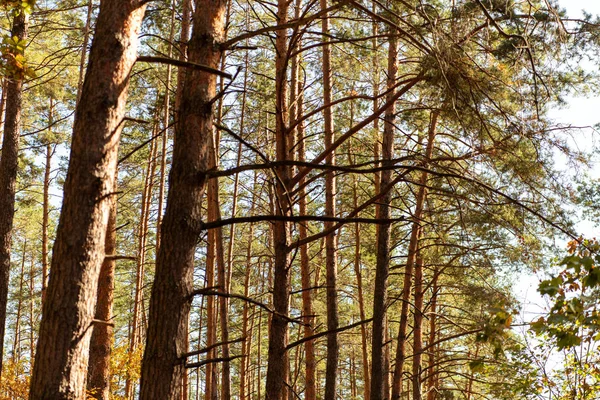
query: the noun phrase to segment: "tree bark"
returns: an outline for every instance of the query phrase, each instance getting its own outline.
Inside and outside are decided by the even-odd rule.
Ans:
[[[27,240],[25,239],[23,244],[21,265],[20,278],[18,297],[17,310],[15,322],[14,339],[13,345],[12,356],[13,360],[18,364],[20,357],[20,324],[22,308],[23,293],[24,279],[24,272],[26,257],[27,244]]]
[[[112,201],[119,140],[124,116],[130,72],[135,62],[139,30],[146,7],[144,2],[137,0],[104,0],[101,5],[87,71],[75,118],[69,167],[64,189],[63,205],[54,248],[47,294],[44,304],[36,357],[31,383],[30,399],[84,399],[92,321],[94,319],[99,275],[104,256],[105,236]]]
[[[437,320],[437,301],[439,286],[438,287],[439,269],[435,268],[433,277],[432,288],[432,294],[430,303],[429,322],[429,336],[428,343],[429,347],[428,356],[428,372],[427,395],[427,400],[435,400],[437,396],[436,381],[436,346],[432,345],[436,342]]]
[[[13,77],[7,77],[8,82],[6,86],[6,108],[2,149],[0,160],[0,379],[2,375],[5,330],[10,271],[10,256],[15,204],[16,185],[18,166],[18,157],[20,138],[22,103],[23,80]],[[20,40],[25,40],[27,36],[28,17],[22,12],[14,17],[11,33],[11,37],[16,37]]]
[[[186,373],[182,356],[187,350],[187,327],[193,287],[192,277],[196,244],[200,232],[201,212],[201,198],[204,191],[211,147],[211,138],[213,130],[213,109],[211,101],[216,93],[216,75],[190,68],[185,75],[180,107],[177,111],[177,120],[186,122],[176,124],[172,165],[170,174],[166,209],[161,228],[161,245],[158,253],[155,276],[150,303],[150,313],[146,347],[142,365],[140,399],[176,400],[181,396],[182,374]],[[189,61],[218,68],[222,53],[219,45],[224,39],[226,1],[197,0],[192,37],[188,45]]]
[[[112,320],[112,311],[114,294],[115,268],[116,262],[114,258],[107,257],[103,260],[98,283],[98,297],[96,308],[95,319],[106,323],[94,323],[90,346],[87,390],[97,399],[108,400],[110,396],[110,385],[111,381],[110,368],[110,361],[113,331]],[[117,203],[116,198],[112,195],[105,242],[105,255],[116,255],[116,233]]]
[[[326,267],[327,329],[333,332],[327,335],[327,347],[325,389],[324,400],[335,400],[337,392],[337,378],[339,351],[338,334],[334,331],[338,328],[339,322],[337,303],[337,235],[335,231],[326,236]],[[331,78],[332,73],[330,60],[331,52],[330,45],[326,42],[322,48],[323,97],[325,106],[332,103],[331,89],[332,85]],[[336,217],[335,199],[336,187],[336,181],[334,172],[328,172],[325,178],[325,216]],[[334,137],[333,126],[332,107],[326,107],[324,113],[325,149],[332,145]],[[328,14],[325,14],[321,20],[321,29],[324,37],[329,38],[329,21]],[[335,150],[327,154],[326,164],[335,165]],[[331,220],[324,224],[325,230],[331,229],[335,224]],[[320,0],[321,11],[327,9],[327,0]]]
[[[423,335],[422,331],[423,311],[423,260],[420,254],[418,253],[415,265],[414,290],[414,314],[413,341],[412,386],[413,388],[413,400],[422,400],[421,383],[421,370],[422,348],[423,347],[422,340]]]
[[[273,304],[276,314],[271,315],[265,396],[266,400],[283,400],[286,396],[287,368],[288,360],[286,349],[288,337],[288,322],[286,318],[289,306],[290,279],[290,271],[288,246],[289,234],[289,223],[282,221],[273,222],[274,263],[273,268]],[[276,161],[284,161],[290,158],[290,148],[289,137],[286,125],[288,116],[287,99],[287,76],[288,52],[287,29],[279,29],[276,33],[276,60],[275,64],[276,118],[275,136],[276,144]],[[290,216],[291,206],[288,189],[290,177],[289,167],[285,166],[276,167],[277,180],[275,184],[275,215],[282,216]],[[287,23],[289,0],[278,0],[277,24],[281,25]]]
[[[390,238],[391,224],[387,223],[379,226],[377,234],[377,252],[373,310],[372,364],[371,379],[371,400],[381,400],[389,398],[385,388],[386,376],[388,372],[384,348],[385,342],[387,295],[387,282],[389,274],[390,252]],[[384,121],[384,127],[382,149],[382,167],[391,167],[391,161],[393,157],[394,146],[393,142],[394,134],[395,105],[391,105],[386,111]],[[387,86],[391,89],[395,83],[397,72],[397,60],[398,48],[397,39],[390,35],[388,55],[388,77]],[[391,190],[382,197],[377,209],[377,218],[390,219]],[[381,172],[380,181],[380,188],[386,188],[391,182],[391,169],[386,169]],[[388,96],[388,102],[392,99],[392,91]]]

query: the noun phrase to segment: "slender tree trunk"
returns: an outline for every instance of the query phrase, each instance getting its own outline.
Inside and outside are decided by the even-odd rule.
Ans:
[[[421,383],[421,375],[422,346],[423,299],[423,260],[420,254],[418,254],[415,265],[415,269],[414,308],[413,347],[412,379],[413,391],[413,400],[422,400]]]
[[[158,204],[156,228],[156,252],[160,247],[160,230],[162,221],[164,206],[164,193],[166,181],[167,152],[168,144],[168,138],[170,118],[171,93],[170,89],[172,77],[172,67],[169,63],[167,66],[167,72],[165,80],[165,92],[163,113],[163,131],[161,137],[161,156],[159,185]],[[169,58],[172,58],[173,52],[173,44],[175,32],[176,0],[173,0],[171,7],[172,7],[168,51],[167,53]]]
[[[144,183],[141,200],[141,205],[138,234],[138,245],[136,261],[136,268],[134,292],[134,303],[131,327],[131,334],[129,338],[129,344],[128,355],[130,362],[139,345],[143,342],[143,316],[145,312],[143,305],[144,285],[149,218],[156,164],[155,163],[158,144],[156,140],[152,140],[145,171],[144,177]],[[132,381],[129,368],[128,370],[125,387],[125,395],[127,399],[131,399],[135,391],[135,382]],[[154,126],[150,137],[155,137],[157,133],[159,124],[157,119],[160,113],[158,107],[157,109]],[[159,103],[157,98],[157,107]]]
[[[250,305],[246,302],[244,302],[242,314],[242,356],[240,374],[240,400],[245,400],[248,398],[247,383],[248,367],[250,364],[250,341],[249,337],[251,333],[248,328],[248,316]],[[248,242],[246,250],[246,262],[244,284],[244,296],[248,297],[252,267],[251,263],[252,259],[252,246],[254,234],[254,225],[250,224],[247,239],[248,237]],[[257,179],[257,175],[255,172],[254,177],[252,201],[249,215],[254,215],[254,211],[256,202]]]
[[[87,7],[87,13],[86,20],[83,32],[83,40],[80,60],[77,96],[77,105],[81,98],[84,81],[85,73],[85,68],[87,56],[87,49],[89,44],[91,28],[91,24],[93,9],[93,0],[88,0]]]
[[[4,132],[0,162],[0,379],[2,374],[6,317],[10,271],[10,259],[12,232],[15,208],[15,201],[21,122],[23,81],[15,77],[9,77],[6,89],[6,109],[4,125]],[[11,37],[16,37],[20,40],[25,40],[27,36],[28,17],[22,12],[15,16],[13,22]]]
[[[31,383],[30,399],[84,399],[90,339],[95,310],[100,269],[105,257],[104,248],[109,214],[112,201],[119,140],[124,115],[130,71],[135,61],[139,30],[146,7],[144,2],[137,0],[104,0],[101,5],[88,67],[80,101],[77,107],[74,125],[70,162],[64,189],[63,205],[54,248],[47,294],[44,304],[36,357]]]
[[[179,39],[179,60],[184,61],[188,61],[188,47],[191,27],[190,23],[192,18],[192,2],[197,0],[182,0],[181,29]],[[186,77],[186,68],[182,67],[178,67],[177,72],[177,84],[175,96],[175,106],[174,104],[176,118],[175,119],[175,129],[178,130],[180,111],[182,104],[184,88],[184,84]]]
[[[48,280],[49,238],[48,232],[49,228],[49,194],[51,175],[51,163],[55,148],[55,144],[47,143],[46,148],[44,177],[43,188],[43,205],[42,228],[42,302],[46,301],[45,300]],[[51,98],[49,125],[52,125],[52,119],[53,107]]]
[[[437,396],[435,362],[436,364],[436,346],[431,345],[436,342],[437,320],[437,299],[439,287],[438,285],[439,271],[436,267],[434,271],[432,286],[432,295],[430,303],[429,322],[429,338],[428,343],[429,347],[428,358],[428,372],[427,395],[427,400],[435,400]]]
[[[211,287],[215,286],[215,272],[218,265],[217,249],[218,233],[217,229],[213,229],[208,232],[208,243],[205,273],[207,278],[206,287]],[[218,310],[213,296],[207,297],[207,333],[206,346],[211,348],[217,341],[217,324]],[[214,179],[208,182],[207,207],[208,221],[214,221],[219,219],[219,214],[218,181]],[[215,400],[218,398],[217,375],[217,365],[211,363],[206,366],[206,377],[205,400]],[[209,168],[213,169],[217,167],[217,156],[213,145],[214,139],[211,138],[211,147],[209,159]],[[207,359],[216,358],[217,350],[215,347],[207,353]]]
[[[94,324],[90,345],[90,350],[87,387],[88,392],[93,393],[95,399],[108,400],[110,396],[110,385],[111,381],[110,368],[110,361],[113,332],[112,319],[112,312],[114,293],[115,270],[116,260],[111,257],[105,257],[101,267],[98,285],[98,297],[96,308],[95,319],[102,322]],[[116,233],[117,203],[116,198],[112,195],[105,242],[105,255],[116,255]],[[115,175],[115,192],[117,177]]]
[[[415,208],[406,264],[403,284],[401,316],[397,344],[396,362],[393,376],[392,393],[392,400],[400,399],[402,389],[403,371],[404,364],[406,357],[405,349],[407,338],[407,331],[409,311],[409,303],[411,288],[412,277],[418,250],[418,243],[421,233],[421,221],[427,192],[426,185],[428,175],[427,172],[422,172],[420,178],[415,204]],[[439,113],[436,109],[431,115],[424,165],[427,165],[433,153],[438,118]]]
[[[327,329],[332,332],[338,328],[339,322],[337,303],[337,236],[334,232],[326,236],[326,244],[327,320]],[[327,348],[325,394],[324,400],[335,400],[337,392],[337,377],[339,350],[338,335],[336,331],[327,335]],[[326,43],[322,48],[323,97],[325,105],[330,105],[332,101],[331,88],[331,64],[330,60],[331,52],[330,45]],[[333,172],[328,172],[326,176],[325,203],[325,216],[336,217],[335,195],[336,191],[336,180]],[[324,113],[325,148],[329,148],[334,140],[332,107],[326,107]],[[328,41],[329,29],[329,19],[326,13],[321,20],[321,27],[324,38]],[[330,152],[326,159],[326,164],[335,165],[335,152]],[[334,227],[334,222],[325,222],[325,231]],[[327,6],[327,0],[320,0],[321,10],[325,10]]]
[[[390,237],[391,223],[379,225],[377,236],[377,253],[373,311],[372,365],[371,386],[371,400],[381,400],[389,398],[385,388],[385,382],[388,371],[386,367],[385,347],[385,340],[387,296],[387,282],[389,273],[390,253]],[[391,106],[385,114],[382,150],[382,167],[392,166],[391,161],[393,157],[394,146],[393,142],[394,132],[395,106]],[[388,57],[388,80],[387,85],[390,89],[395,83],[397,72],[397,60],[398,48],[397,39],[390,35]],[[377,218],[390,219],[391,190],[382,197],[378,206]],[[391,170],[387,169],[381,172],[380,187],[385,189],[391,182]],[[387,101],[391,101],[393,95],[390,91]]]
[[[273,240],[275,257],[273,269],[273,304],[276,314],[271,315],[268,357],[268,363],[265,394],[266,400],[280,400],[285,397],[288,366],[288,360],[286,348],[288,337],[288,322],[285,317],[288,313],[290,285],[289,281],[290,271],[288,246],[289,232],[289,223],[282,221],[273,222]],[[287,53],[288,48],[287,37],[287,29],[281,29],[276,32],[276,73],[275,77],[276,85],[276,125],[275,129],[276,151],[276,161],[284,161],[289,159],[290,144],[286,126],[287,118]],[[288,197],[289,167],[285,166],[280,166],[275,169],[278,177],[275,187],[275,214],[281,216],[289,216],[291,211],[291,205]],[[289,4],[288,0],[278,0],[277,24],[281,25],[287,22]]]
[[[35,328],[35,320],[34,315],[35,299],[34,295],[35,289],[35,258],[31,257],[30,267],[29,274],[29,294],[30,298],[29,305],[29,340],[30,362],[30,371],[33,370],[33,366],[35,351],[35,342],[34,337],[36,329]]]
[[[140,399],[176,400],[181,396],[182,374],[186,373],[184,364],[181,359],[187,350],[187,328],[193,285],[192,280],[196,243],[201,230],[201,200],[204,190],[210,155],[213,126],[212,100],[216,94],[216,78],[214,74],[190,69],[185,76],[180,106],[177,112],[177,121],[186,121],[176,125],[172,166],[170,175],[166,209],[161,228],[161,246],[158,253],[154,283],[152,292],[147,340],[142,367]],[[188,46],[189,61],[218,68],[222,52],[218,45],[224,40],[224,29],[226,1],[197,1],[192,36]]]
[[[244,302],[242,314],[242,355],[240,371],[240,400],[247,400],[248,367],[250,364],[250,351],[248,335],[248,320],[249,304]],[[250,224],[248,237],[248,243],[246,251],[246,267],[244,283],[244,295],[248,298],[249,292],[253,236],[254,232],[254,226]],[[244,80],[241,105],[240,126],[240,135],[244,136],[246,103],[248,79],[249,56],[247,51],[244,60]],[[234,226],[232,225],[230,233],[230,238],[228,254],[228,267],[231,272],[233,266],[233,256],[232,256],[234,240]],[[252,202],[250,208],[249,215],[254,215],[254,211],[256,202],[257,176],[255,172],[253,181]],[[236,174],[234,184],[234,207],[232,210],[232,216],[235,216],[239,179],[239,174]],[[242,142],[238,144],[237,166],[241,165],[242,149]],[[249,14],[246,11],[246,23],[249,22],[248,18]]]
[[[18,295],[17,310],[15,324],[15,329],[13,346],[12,357],[15,362],[18,363],[20,358],[20,327],[22,307],[23,292],[24,280],[24,271],[26,258],[27,242],[25,238],[22,253],[21,268],[19,290]]]
[[[4,127],[5,119],[6,99],[7,95],[8,79],[4,78],[1,79],[2,83],[2,94],[0,97],[0,143],[3,139]]]

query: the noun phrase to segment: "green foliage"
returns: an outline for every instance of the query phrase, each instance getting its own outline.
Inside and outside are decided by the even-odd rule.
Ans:
[[[565,257],[560,264],[564,268],[560,273],[541,282],[538,289],[541,294],[549,297],[553,303],[548,316],[540,318],[531,324],[531,329],[538,334],[546,334],[555,340],[559,349],[566,349],[582,344],[600,340],[600,314],[597,307],[600,283],[600,254],[597,254],[600,249],[600,245],[597,240],[572,240],[568,245],[569,256]]]

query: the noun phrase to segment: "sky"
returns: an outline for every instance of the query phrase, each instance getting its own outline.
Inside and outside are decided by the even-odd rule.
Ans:
[[[592,93],[587,96],[572,95],[567,98],[567,107],[551,110],[551,114],[555,121],[562,124],[583,127],[590,127],[600,123],[600,92],[597,96]],[[521,300],[524,306],[521,317],[524,322],[531,322],[536,316],[544,312],[546,302],[537,292],[540,277],[528,274],[520,277],[514,288],[515,295]],[[578,18],[582,16],[582,8],[594,15],[600,15],[600,0],[560,0],[559,4],[566,9],[569,17]],[[594,141],[596,145],[600,145],[600,137],[589,128],[575,139],[579,148],[589,148],[590,141]],[[579,233],[591,237],[600,235],[600,229],[589,221],[583,221],[576,226]],[[598,161],[589,175],[600,179],[600,163]],[[561,160],[556,159],[557,167],[560,168]]]

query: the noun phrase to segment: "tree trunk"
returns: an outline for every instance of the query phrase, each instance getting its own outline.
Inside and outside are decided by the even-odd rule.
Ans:
[[[157,258],[155,277],[150,304],[150,313],[146,347],[142,367],[140,399],[176,400],[181,396],[182,374],[186,373],[182,357],[187,350],[187,328],[193,285],[192,280],[196,243],[201,230],[201,198],[204,191],[211,147],[211,139],[213,128],[213,115],[211,99],[216,95],[216,78],[214,74],[190,69],[185,75],[180,107],[177,111],[177,120],[187,122],[176,125],[172,166],[170,174],[166,209],[161,228],[161,244]],[[188,46],[189,61],[218,68],[222,52],[218,45],[224,40],[224,29],[226,1],[197,0],[192,37]]]
[[[402,391],[403,369],[406,356],[405,352],[405,348],[407,337],[408,318],[412,276],[418,250],[418,243],[421,233],[421,221],[427,192],[426,185],[428,174],[424,170],[421,174],[419,182],[419,188],[416,195],[415,208],[406,264],[403,283],[401,317],[397,342],[396,364],[393,376],[392,393],[392,400],[399,399]],[[433,151],[435,140],[436,130],[439,113],[436,109],[431,115],[424,165],[426,166],[431,158]]]
[[[163,115],[163,130],[161,136],[161,156],[159,185],[158,204],[156,227],[156,253],[160,247],[160,229],[162,221],[164,206],[164,193],[166,181],[167,152],[170,117],[171,93],[172,67],[169,63],[167,66],[167,72],[165,80],[165,89]],[[169,40],[167,56],[172,59],[173,51],[173,44],[175,32],[175,27],[176,5],[175,0],[173,0],[171,18],[171,27],[169,35]]]
[[[146,254],[150,209],[151,204],[155,171],[156,164],[155,163],[157,152],[158,144],[156,140],[152,140],[150,150],[148,156],[142,193],[138,235],[138,244],[136,262],[136,268],[134,292],[134,303],[129,344],[128,355],[130,362],[139,345],[143,342],[143,316],[145,312],[143,305],[145,268],[146,262]],[[131,365],[129,365],[125,387],[125,397],[130,400],[133,395],[136,382],[132,382],[130,375],[130,371]],[[156,136],[158,129],[158,119],[160,112],[159,102],[157,98],[156,102],[157,106],[156,113],[154,117],[154,127],[150,136],[152,138]]]
[[[84,399],[91,328],[94,319],[99,275],[104,256],[105,237],[112,200],[119,141],[124,114],[130,71],[135,61],[139,30],[146,7],[144,2],[137,0],[104,0],[101,5],[87,71],[75,118],[69,167],[65,184],[62,210],[54,248],[47,294],[44,304],[36,357],[31,383],[30,399]]]
[[[371,400],[381,400],[389,398],[385,388],[386,376],[388,372],[384,348],[385,342],[387,295],[387,282],[389,274],[390,252],[390,236],[391,224],[387,223],[379,226],[377,234],[377,252],[373,310],[372,364],[371,385]],[[391,105],[386,111],[384,121],[384,127],[382,149],[382,167],[391,167],[393,152],[395,106]],[[387,86],[391,89],[395,83],[397,71],[397,60],[398,48],[397,39],[390,35],[388,57],[388,77]],[[391,189],[381,199],[377,209],[377,218],[390,219]],[[387,188],[391,182],[391,168],[381,171],[380,182],[380,188]],[[388,101],[393,100],[391,90],[388,96]]]
[[[2,149],[0,160],[0,379],[2,374],[6,317],[9,285],[11,244],[15,205],[16,182],[17,178],[22,104],[22,93],[23,81],[15,77],[9,77],[6,89],[6,108]],[[14,17],[11,37],[16,37],[20,40],[26,40],[28,19],[24,12]]]
[[[16,318],[15,323],[14,338],[12,356],[13,360],[18,364],[20,357],[20,324],[22,308],[23,293],[24,279],[24,272],[26,257],[27,243],[26,238],[23,245],[22,254],[20,277]]]
[[[273,304],[276,314],[271,315],[265,399],[270,400],[280,400],[285,397],[286,389],[288,358],[286,348],[288,337],[288,322],[286,317],[288,313],[290,285],[289,281],[290,273],[288,245],[289,231],[289,223],[282,221],[275,221],[273,225],[274,264],[273,269]],[[290,144],[286,126],[287,118],[287,56],[288,52],[287,29],[279,29],[276,33],[276,73],[275,77],[276,91],[276,125],[275,129],[276,151],[276,161],[285,161],[289,159]],[[275,187],[275,214],[279,216],[290,216],[291,206],[288,196],[289,166],[277,166],[276,171],[278,178]],[[281,25],[287,22],[289,4],[288,0],[278,0],[277,24]]]
[[[413,339],[412,381],[413,389],[413,400],[422,400],[421,383],[421,375],[422,343],[423,300],[423,260],[420,254],[418,254],[415,265],[414,302],[414,316]]]
[[[428,372],[427,395],[427,400],[435,400],[437,396],[435,364],[436,362],[436,346],[432,345],[436,342],[437,318],[436,314],[437,312],[437,301],[439,286],[438,287],[439,271],[437,267],[434,271],[432,286],[432,295],[430,303],[429,322],[429,337],[428,344],[429,348],[428,355]]]
[[[96,399],[109,400],[111,379],[110,370],[110,360],[113,331],[112,320],[112,310],[114,294],[115,268],[116,260],[107,256],[102,263],[98,284],[98,296],[95,319],[102,322],[94,324],[90,345],[87,389]],[[110,213],[107,228],[105,243],[105,255],[116,255],[116,232],[117,204],[116,197],[111,197]]]
[[[88,0],[87,9],[87,15],[85,24],[83,32],[83,40],[80,61],[79,70],[79,74],[77,90],[77,105],[81,98],[82,91],[84,82],[85,72],[85,68],[87,56],[87,49],[89,44],[91,25],[92,16],[93,10],[93,0]]]
[[[327,317],[327,329],[333,333],[327,334],[327,354],[326,361],[325,400],[335,400],[337,392],[337,376],[339,352],[338,335],[335,331],[338,327],[339,323],[337,304],[337,234],[333,232],[326,236],[326,277],[327,287],[326,291]],[[330,60],[331,52],[330,45],[326,42],[322,48],[322,64],[324,105],[330,105],[332,101],[331,88],[331,64]],[[336,217],[335,195],[336,191],[336,183],[335,174],[331,171],[326,174],[325,193],[325,216]],[[333,142],[333,127],[332,106],[324,108],[325,148],[329,148]],[[329,19],[326,13],[321,20],[321,27],[324,39],[329,37]],[[335,152],[330,152],[326,159],[326,165],[335,165]],[[324,224],[325,231],[334,227],[334,222],[330,221]],[[327,6],[327,0],[320,0],[321,10],[325,10]]]

